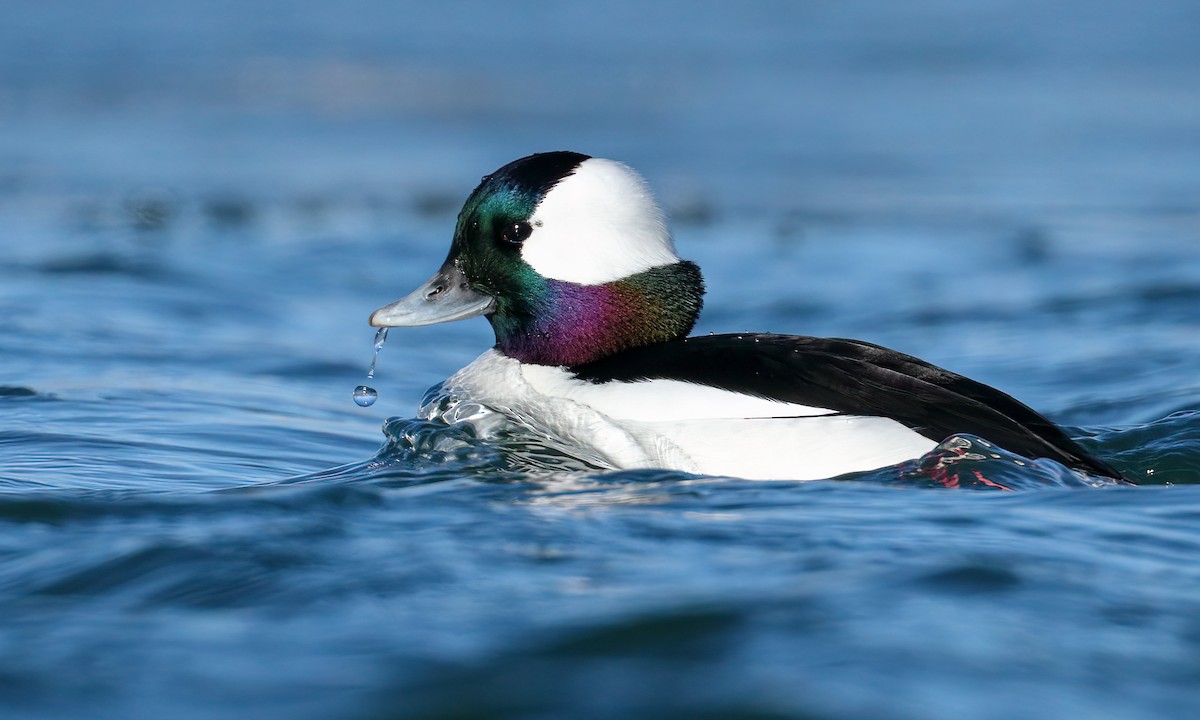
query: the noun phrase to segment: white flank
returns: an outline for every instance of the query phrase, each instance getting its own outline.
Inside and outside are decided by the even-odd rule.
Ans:
[[[522,364],[491,349],[445,383],[456,394],[516,418],[539,431],[557,437],[616,468],[664,468],[696,473],[759,479],[813,480],[883,467],[915,458],[933,449],[937,443],[888,418],[836,415],[826,409],[776,402],[679,381],[654,381],[597,385],[577,380],[561,368]]]
[[[755,479],[815,480],[885,467],[916,458],[934,449],[937,444],[890,418],[880,417],[831,415],[826,416],[764,419],[685,420],[675,422],[631,423],[625,427],[639,437],[654,437],[659,444],[685,456],[700,473]]]
[[[522,247],[522,257],[532,268],[545,277],[582,284],[600,284],[620,279],[659,266],[672,264],[679,261],[663,214],[646,183],[632,168],[612,160],[592,158],[582,162],[577,169],[548,192],[531,217],[533,231]]]

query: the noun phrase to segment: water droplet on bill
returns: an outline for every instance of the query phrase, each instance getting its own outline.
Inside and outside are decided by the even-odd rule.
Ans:
[[[377,330],[373,343],[373,348],[374,354],[368,370],[367,379],[374,379],[375,372],[379,354],[386,340],[388,332],[388,327],[382,327]]]

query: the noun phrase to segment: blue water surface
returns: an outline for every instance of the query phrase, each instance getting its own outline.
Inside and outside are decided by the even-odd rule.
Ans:
[[[1200,714],[1200,42],[1200,10],[1191,2],[649,3],[506,3],[130,2],[111,9],[78,1],[5,4],[0,40],[0,714],[6,718],[1067,718],[1186,718]],[[368,312],[417,286],[444,258],[458,207],[483,174],[530,152],[565,148],[626,161],[643,172],[669,209],[679,250],[704,268],[710,293],[697,332],[762,331],[861,338],[911,353],[1005,390],[1053,418],[1141,486],[1091,483],[1048,461],[1025,464],[983,438],[956,437],[921,462],[806,484],[593,468],[518,432],[498,441],[414,416],[427,390],[492,344],[486,321],[393,331],[379,359],[377,404],[361,409],[349,397],[372,359]],[[970,482],[977,471],[1012,491]]]

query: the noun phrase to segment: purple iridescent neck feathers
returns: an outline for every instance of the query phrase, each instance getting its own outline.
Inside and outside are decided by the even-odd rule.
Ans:
[[[504,302],[490,318],[497,337],[497,350],[522,362],[549,365],[580,365],[635,347],[685,338],[692,329],[702,306],[703,282],[699,269],[694,263],[683,261],[672,265],[657,267],[624,279],[597,285],[584,285],[545,278],[514,302]]]

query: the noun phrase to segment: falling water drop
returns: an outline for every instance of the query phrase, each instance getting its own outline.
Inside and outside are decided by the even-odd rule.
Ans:
[[[356,404],[362,407],[372,406],[378,398],[378,393],[374,388],[364,385],[359,385],[354,389],[352,396]],[[379,353],[383,346],[388,334],[388,328],[382,327],[377,330],[373,343],[374,352],[367,375],[367,380],[372,380],[375,375]]]
[[[377,391],[373,388],[364,385],[360,385],[355,388],[352,394],[355,403],[362,407],[367,407],[373,405],[377,399],[378,395]]]

